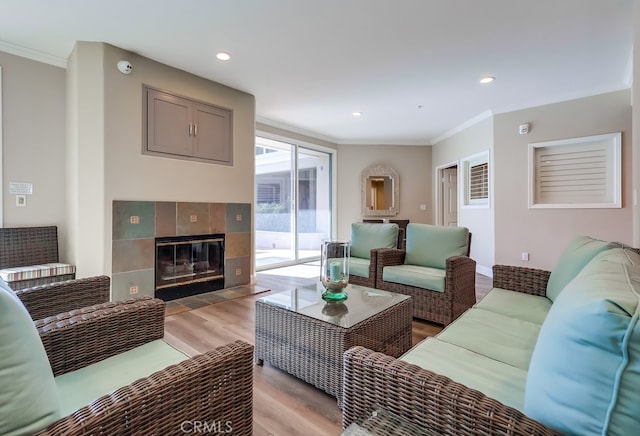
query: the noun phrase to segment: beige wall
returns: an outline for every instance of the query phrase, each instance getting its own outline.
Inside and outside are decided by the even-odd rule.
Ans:
[[[77,210],[75,218],[79,229],[76,239],[70,242],[77,247],[78,257],[72,260],[78,265],[79,275],[95,274],[97,268],[108,275],[111,270],[111,229],[113,200],[134,200],[253,203],[254,181],[254,138],[255,101],[253,96],[195,76],[103,43],[80,42],[76,45],[74,61],[69,66],[74,82],[70,87],[77,88],[76,99],[69,117],[77,120],[77,145],[71,144],[71,154],[78,153],[77,164],[70,169],[78,185],[70,190],[78,193],[71,200],[70,210]],[[232,109],[234,120],[233,138],[234,150],[234,165],[227,166],[145,155],[141,153],[142,127],[142,83],[177,94]],[[132,74],[124,75],[117,70],[116,62],[123,58],[135,65]]]
[[[463,197],[460,193],[458,196],[458,225],[469,228],[472,235],[470,256],[476,261],[478,272],[487,275],[491,275],[491,268],[494,263],[495,247],[494,203],[493,198],[495,194],[492,183],[494,168],[492,156],[493,150],[493,119],[489,117],[439,142],[433,146],[433,180],[437,175],[437,168],[448,166],[452,163],[458,164],[458,191],[462,193],[462,179],[463,175],[461,159],[468,157],[481,152],[489,151],[490,191],[490,199],[488,207],[476,208],[466,208],[461,206]],[[435,199],[439,195],[434,195],[434,209],[436,208]],[[434,183],[434,191],[440,187]]]
[[[338,218],[337,237],[346,239],[350,238],[350,227],[352,222],[357,222],[363,219],[361,212],[361,172],[370,165],[377,164],[390,167],[397,171],[399,178],[399,212],[395,219],[409,219],[413,222],[422,223],[433,223],[431,161],[431,146],[425,146],[345,145],[340,145],[337,160],[337,206]],[[427,204],[427,210],[422,212],[419,208],[420,204]]]
[[[2,150],[3,227],[34,225],[57,225],[60,241],[65,240],[68,227],[65,222],[65,175],[66,167],[64,151],[65,137],[65,69],[0,52],[0,67],[2,67]],[[15,196],[8,193],[10,182],[28,182],[33,184],[33,194],[27,196],[27,207],[16,207]],[[60,246],[60,260],[69,261],[68,256],[64,246]]]
[[[561,251],[570,239],[577,235],[587,235],[602,239],[632,244],[632,198],[631,111],[629,89],[611,93],[497,115],[494,118],[494,175],[496,246],[496,263],[522,265],[552,270]],[[539,142],[608,133],[622,131],[622,179],[623,209],[528,209],[528,143]],[[531,122],[530,134],[519,136],[518,125]],[[530,252],[530,262],[521,261],[521,252]]]

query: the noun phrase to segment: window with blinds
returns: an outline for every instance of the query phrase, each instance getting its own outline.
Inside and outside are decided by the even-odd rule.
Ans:
[[[463,159],[464,177],[464,200],[463,207],[488,207],[489,203],[489,156],[488,152],[483,152]]]
[[[620,167],[621,133],[614,133],[566,140],[529,144],[530,178],[530,207],[565,208],[588,208],[621,207],[620,188],[621,180]]]

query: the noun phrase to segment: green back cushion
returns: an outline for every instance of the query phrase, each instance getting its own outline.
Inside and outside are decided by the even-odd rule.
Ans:
[[[559,258],[550,276],[546,290],[546,295],[551,301],[555,300],[562,290],[582,269],[587,264],[599,253],[605,250],[619,246],[617,243],[603,241],[584,236],[578,236],[571,241],[566,247]]]
[[[1,279],[0,282],[0,434],[31,434],[58,420],[61,416],[59,399],[52,371],[44,348],[31,318],[22,303]]]
[[[351,228],[351,242],[350,253],[352,257],[370,259],[370,250],[378,248],[396,248],[399,228],[397,224],[381,223],[352,223]]]
[[[406,238],[406,249],[405,264],[416,265],[444,269],[446,266],[446,259],[452,256],[463,255],[467,254],[467,248],[469,232],[467,228],[463,227],[452,227],[438,226],[423,224],[411,223],[407,225]]]
[[[600,253],[568,284],[553,304],[542,326],[530,363],[525,392],[525,414],[562,433],[579,434],[638,434],[640,427],[640,337],[640,255],[619,248]]]

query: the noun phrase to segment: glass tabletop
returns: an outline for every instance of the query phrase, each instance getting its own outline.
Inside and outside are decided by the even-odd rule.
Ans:
[[[326,302],[321,297],[324,290],[320,282],[309,287],[303,287],[292,290],[275,293],[259,298],[259,302],[279,307],[324,321],[342,327],[349,328],[370,317],[389,308],[410,297],[405,295],[349,284],[346,289],[348,297],[345,301],[337,302]]]

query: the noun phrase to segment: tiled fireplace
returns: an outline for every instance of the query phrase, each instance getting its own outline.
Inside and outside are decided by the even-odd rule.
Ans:
[[[169,300],[183,296],[246,284],[250,282],[251,256],[251,205],[246,203],[212,203],[133,201],[113,201],[112,299],[116,300],[138,295],[150,295]],[[164,269],[159,270],[155,267],[157,258]],[[202,244],[203,240],[211,240],[211,246]],[[174,286],[182,280],[187,287]],[[170,252],[173,260],[168,259]],[[190,240],[196,240],[192,246]]]

